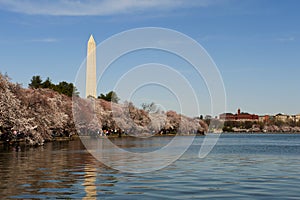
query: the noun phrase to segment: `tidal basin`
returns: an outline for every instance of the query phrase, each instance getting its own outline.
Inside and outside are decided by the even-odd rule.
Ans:
[[[197,155],[204,136],[197,136],[190,147],[179,160],[162,169],[149,173],[125,173],[106,167],[89,154],[80,140],[47,143],[43,146],[34,148],[22,146],[18,147],[1,146],[0,153],[0,175],[1,179],[0,188],[0,194],[3,199],[11,198],[26,199],[62,198],[81,199],[177,199],[203,198],[224,199],[300,199],[300,134],[221,134],[217,144],[209,155],[201,160]],[[114,138],[115,142],[122,144],[122,148],[132,151],[147,151],[151,148],[155,149],[170,141],[171,137],[154,137],[146,139],[134,139],[133,138]]]

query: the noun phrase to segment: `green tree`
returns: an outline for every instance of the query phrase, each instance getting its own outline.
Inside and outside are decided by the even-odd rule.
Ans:
[[[247,129],[253,128],[252,127],[254,123],[251,121],[245,121],[244,124],[244,128]]]
[[[30,88],[48,88],[58,92],[59,93],[64,94],[71,97],[73,94],[78,96],[79,94],[76,87],[72,84],[74,83],[69,83],[65,81],[59,82],[59,84],[54,84],[52,83],[50,78],[49,77],[43,82],[40,76],[33,76],[29,85]]]
[[[111,91],[105,95],[104,94],[100,94],[100,96],[98,96],[98,99],[102,99],[108,101],[115,102],[113,103],[118,103],[119,99],[120,100],[117,95],[114,91]]]
[[[42,87],[42,81],[41,77],[37,75],[38,76],[33,76],[30,83],[29,82],[29,87],[33,89],[34,88],[38,88]]]
[[[49,77],[47,77],[47,78],[41,85],[42,88],[51,88],[51,90],[54,86],[54,85],[51,81]]]
[[[71,97],[73,93],[74,90],[75,92],[75,88],[73,84],[72,83],[68,83],[64,81],[60,82],[59,83],[59,84],[54,86],[54,88],[53,89],[58,92],[66,95]]]

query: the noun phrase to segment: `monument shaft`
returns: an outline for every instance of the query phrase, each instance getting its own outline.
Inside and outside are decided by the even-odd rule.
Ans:
[[[87,97],[91,96],[96,98],[97,96],[97,91],[96,93],[97,88],[96,79],[96,44],[94,39],[92,35],[91,35],[88,42],[87,49],[86,71],[86,97]]]

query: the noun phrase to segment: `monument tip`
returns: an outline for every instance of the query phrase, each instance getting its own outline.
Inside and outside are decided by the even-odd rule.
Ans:
[[[91,34],[88,42],[95,42],[93,35]]]

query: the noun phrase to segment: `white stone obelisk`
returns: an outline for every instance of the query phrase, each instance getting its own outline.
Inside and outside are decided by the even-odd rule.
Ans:
[[[92,35],[91,35],[88,41],[87,47],[87,51],[86,70],[86,97],[92,96],[93,97],[97,98],[97,94],[96,89],[97,91],[96,76],[96,44],[94,39]]]

